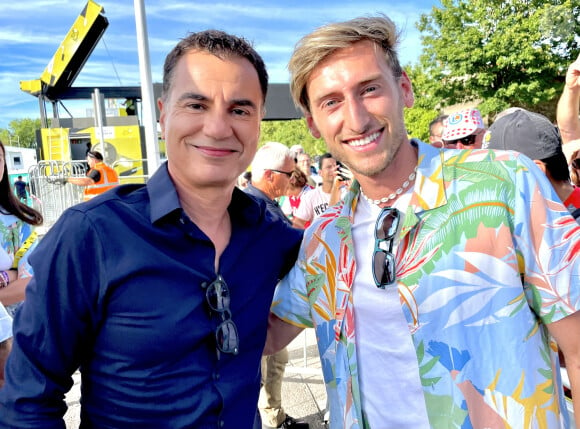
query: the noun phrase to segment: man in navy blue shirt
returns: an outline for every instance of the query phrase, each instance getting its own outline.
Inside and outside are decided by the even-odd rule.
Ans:
[[[262,59],[245,40],[213,30],[188,35],[168,54],[164,65],[163,92],[158,103],[161,129],[166,142],[167,160],[145,185],[123,185],[66,211],[41,242],[31,259],[35,275],[27,290],[26,299],[14,322],[14,347],[8,361],[6,386],[0,391],[0,427],[23,428],[64,428],[65,394],[73,385],[72,374],[81,368],[81,428],[250,428],[253,424],[260,383],[260,359],[264,345],[268,315],[275,285],[295,259],[301,233],[268,213],[266,207],[234,187],[237,177],[246,169],[256,152],[267,89],[267,73]]]
[[[14,183],[14,188],[15,186],[17,196],[19,200],[25,203],[27,202],[27,198],[28,184],[24,181],[22,176],[20,175],[19,175]]]

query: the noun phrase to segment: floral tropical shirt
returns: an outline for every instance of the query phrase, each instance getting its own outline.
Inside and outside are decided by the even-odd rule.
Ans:
[[[0,251],[6,252],[9,258],[13,260],[15,255],[31,234],[33,233],[34,227],[22,221],[12,214],[3,214],[0,206]],[[0,308],[0,342],[12,336],[12,319],[8,315],[13,316],[20,303],[6,308],[7,312],[2,308]],[[29,253],[36,247],[38,239],[29,245],[23,255],[18,260],[18,274],[19,278],[25,278],[33,276],[32,268],[28,262]]]
[[[419,166],[411,201],[405,216],[396,257],[397,285],[401,304],[415,348],[431,428],[567,428],[569,424],[558,367],[557,349],[545,326],[580,309],[580,227],[568,213],[539,169],[527,158],[514,152],[479,150],[440,150],[414,140],[419,149]],[[300,327],[314,327],[330,404],[331,428],[367,428],[358,381],[352,288],[356,270],[371,267],[356,267],[351,230],[360,187],[355,181],[343,202],[327,211],[306,231],[297,264],[277,288],[272,311],[285,321]],[[385,386],[385,407],[390,395],[402,395],[397,386]]]

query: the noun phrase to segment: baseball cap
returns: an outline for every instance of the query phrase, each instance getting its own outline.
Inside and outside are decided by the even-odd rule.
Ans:
[[[563,154],[561,137],[557,127],[552,124],[548,118],[540,114],[528,111],[524,109],[519,108],[495,121],[488,130],[484,138],[482,146],[485,149],[515,150],[521,153],[533,160],[541,160],[549,158],[558,154]]]
[[[470,135],[479,130],[485,129],[481,114],[479,110],[474,108],[469,108],[450,114],[444,121],[444,127],[442,135],[442,140],[447,141],[457,140]]]

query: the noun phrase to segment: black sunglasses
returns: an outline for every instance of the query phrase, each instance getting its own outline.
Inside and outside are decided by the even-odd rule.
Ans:
[[[201,286],[206,289],[206,300],[211,310],[221,315],[222,322],[216,327],[215,334],[216,343],[219,359],[219,352],[228,353],[236,355],[239,351],[239,338],[237,328],[231,317],[230,304],[230,291],[225,281],[220,274],[214,281],[208,284],[204,281]]]
[[[279,170],[271,169],[270,170],[270,171],[275,172],[277,173],[286,175],[289,178],[291,178],[292,174],[292,172],[287,172]]]
[[[460,143],[465,146],[469,146],[475,144],[478,135],[472,134],[465,137],[459,139],[453,140],[444,140],[443,142],[446,147],[454,147],[459,143]]]
[[[576,169],[580,169],[580,158],[577,158],[571,161],[571,166]]]
[[[395,255],[392,253],[395,236],[397,232],[400,218],[398,210],[390,207],[382,209],[376,222],[375,229],[375,246],[373,256],[373,275],[375,283],[378,288],[384,289],[385,287],[394,283],[396,279]]]

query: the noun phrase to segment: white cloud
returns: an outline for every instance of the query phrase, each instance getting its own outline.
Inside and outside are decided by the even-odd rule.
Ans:
[[[402,29],[403,38],[399,51],[402,64],[416,61],[421,49],[418,32],[415,27],[421,13],[427,13],[435,0],[418,0],[388,4],[382,1],[310,0],[296,0],[289,2],[278,0],[213,1],[209,0],[183,1],[145,0],[152,76],[155,83],[162,79],[162,67],[165,56],[178,40],[189,32],[210,28],[218,28],[244,37],[253,42],[266,61],[272,82],[288,82],[286,65],[295,44],[302,35],[327,22],[345,20],[358,16],[385,12]],[[13,1],[5,0],[0,17],[0,49],[3,53],[0,69],[0,98],[4,107],[0,110],[0,128],[5,128],[12,119],[39,116],[38,101],[32,96],[19,90],[19,81],[39,78],[85,4],[86,0],[39,0]],[[76,80],[74,86],[106,85],[111,86],[134,86],[139,84],[139,70],[133,0],[96,0],[104,7],[109,26]],[[73,103],[67,100],[67,107]]]

